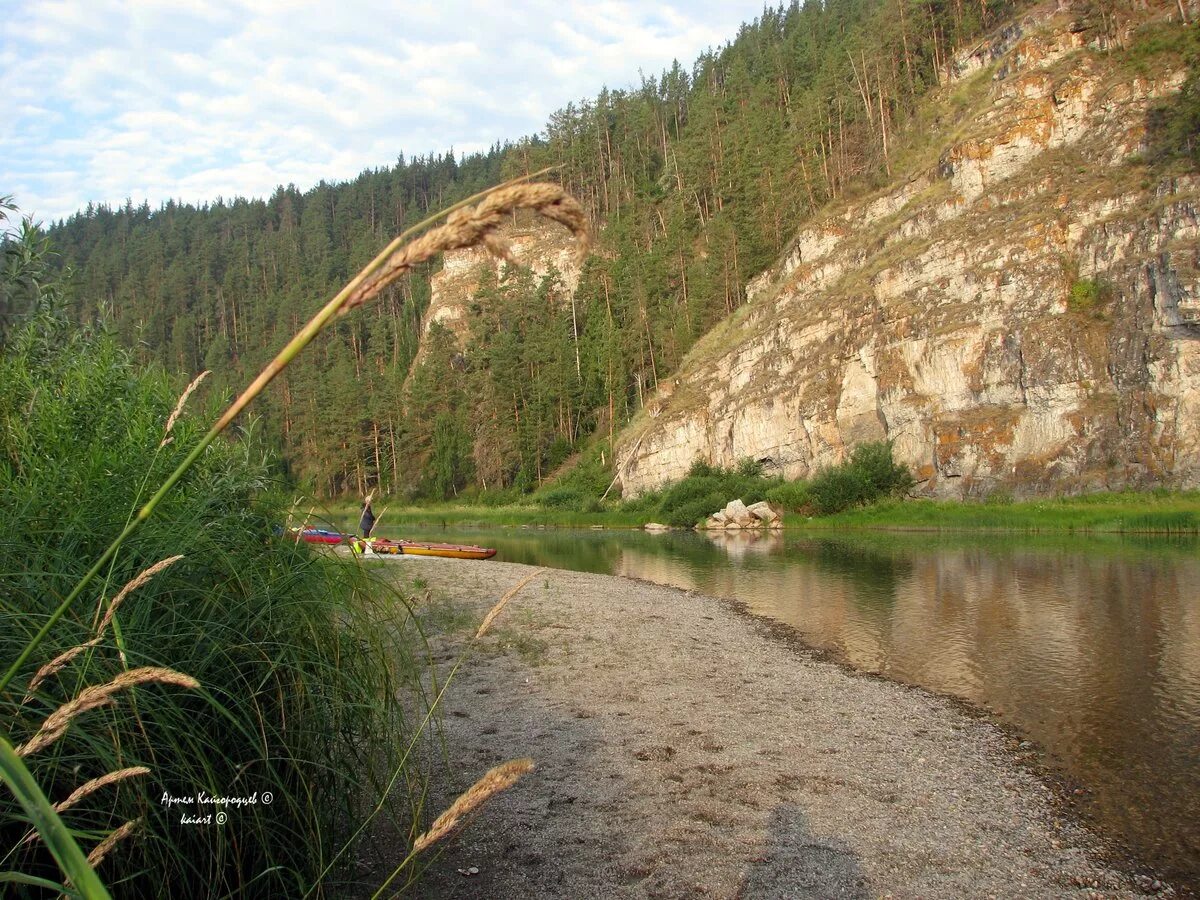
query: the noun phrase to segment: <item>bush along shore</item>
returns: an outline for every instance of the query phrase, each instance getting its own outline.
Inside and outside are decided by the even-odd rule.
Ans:
[[[791,529],[912,529],[917,530],[1200,534],[1200,492],[1167,490],[1086,494],[1018,500],[1003,492],[981,500],[947,501],[911,497],[914,482],[911,473],[893,460],[888,442],[860,444],[843,464],[824,469],[809,480],[789,480],[764,476],[760,465],[750,459],[728,469],[697,462],[682,480],[629,500],[603,497],[612,473],[584,461],[555,483],[527,496],[509,491],[474,495],[455,503],[409,504],[394,499],[387,506],[386,526],[506,527],[515,526],[638,528],[655,523],[679,529],[700,526],[734,499],[749,506],[763,501],[781,513],[784,527]],[[357,520],[357,507],[350,501],[333,504],[322,518],[350,529]]]

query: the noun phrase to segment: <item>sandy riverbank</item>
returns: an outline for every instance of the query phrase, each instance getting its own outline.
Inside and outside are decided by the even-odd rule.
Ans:
[[[1088,832],[1059,816],[1049,788],[1015,760],[1001,731],[922,691],[855,674],[796,649],[722,600],[616,577],[546,569],[514,599],[456,677],[446,696],[444,722],[452,773],[428,808],[439,811],[489,767],[508,758],[531,756],[538,768],[490,805],[430,867],[420,893],[432,897],[983,897],[1140,896],[1138,883],[1104,865]],[[516,564],[394,559],[398,581],[432,594],[430,622],[442,623],[446,666],[493,602],[531,570]]]

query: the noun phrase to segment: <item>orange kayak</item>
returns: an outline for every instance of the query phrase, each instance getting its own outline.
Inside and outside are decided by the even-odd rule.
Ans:
[[[430,556],[461,559],[489,559],[497,553],[495,549],[475,546],[405,541],[395,541],[377,538],[370,541],[371,548],[377,553]]]

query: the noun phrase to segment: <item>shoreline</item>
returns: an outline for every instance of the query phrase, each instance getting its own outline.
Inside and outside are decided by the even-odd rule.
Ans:
[[[1128,877],[1144,879],[1150,884],[1166,882],[1131,849],[1110,835],[1101,819],[1078,804],[1076,792],[1087,793],[1087,789],[1054,766],[1045,748],[1025,735],[1018,726],[1003,719],[992,710],[959,696],[855,666],[834,649],[824,649],[806,643],[801,635],[788,625],[752,611],[745,601],[731,597],[711,596],[755,624],[770,639],[812,659],[838,668],[851,677],[868,679],[915,690],[944,702],[967,719],[984,724],[1003,735],[1005,756],[1011,764],[1031,774],[1047,788],[1053,810],[1089,833],[1093,844],[1088,849],[1107,865]],[[1171,884],[1172,895],[1188,898],[1196,895]]]
[[[1194,536],[1200,534],[1200,492],[1192,490],[1160,493],[1115,493],[1054,497],[1006,502],[921,499],[885,500],[832,515],[809,517],[791,511],[783,514],[786,533],[823,532],[831,530],[964,533],[1053,534],[1156,536]],[[637,530],[654,520],[655,511],[629,511],[618,508],[587,512],[529,504],[492,505],[440,504],[425,506],[392,506],[386,518],[387,527],[539,528]],[[357,523],[358,507],[334,501],[327,511],[331,521]]]
[[[1090,829],[1053,777],[1019,752],[1011,733],[969,704],[855,670],[813,650],[785,627],[755,615],[731,601],[617,576],[546,570],[514,598],[451,684],[442,714],[450,772],[434,775],[444,790],[429,800],[431,817],[490,766],[510,757],[533,756],[539,768],[492,804],[433,862],[420,886],[423,896],[827,896],[1122,896],[1173,895]],[[468,634],[502,592],[533,570],[517,564],[424,560],[412,567],[401,558],[392,575],[413,593],[431,592],[426,618],[443,623],[434,637],[443,670],[456,660]]]

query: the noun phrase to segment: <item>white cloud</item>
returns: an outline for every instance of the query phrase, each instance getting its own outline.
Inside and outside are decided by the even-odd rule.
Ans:
[[[14,192],[23,210],[45,220],[66,216],[91,201],[120,205],[127,197],[157,205],[171,198],[200,203],[221,196],[268,196],[278,184],[341,180],[407,155],[450,149],[466,153],[542,130],[551,112],[573,101],[637,83],[640,71],[655,75],[677,58],[687,66],[707,47],[721,44],[761,11],[761,2],[643,4],[604,0],[531,0],[520,5],[470,2],[384,4],[347,0],[335,7],[306,0],[57,0],[11,6],[0,23],[0,194]]]

